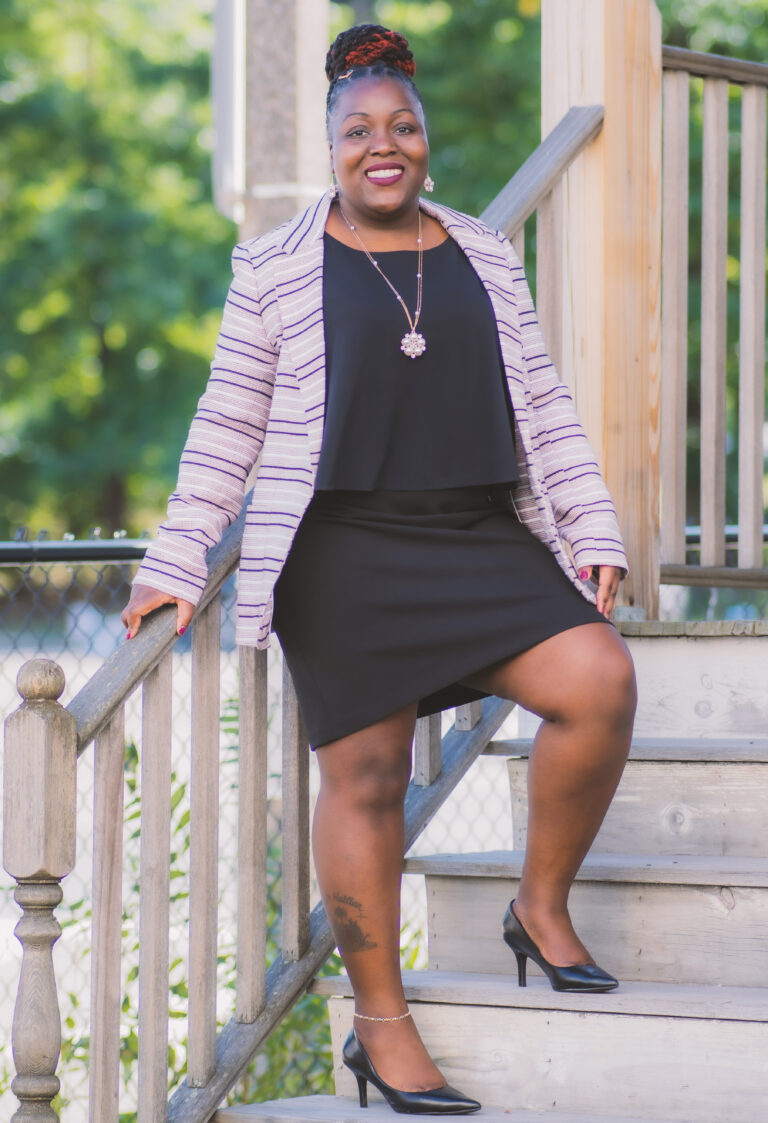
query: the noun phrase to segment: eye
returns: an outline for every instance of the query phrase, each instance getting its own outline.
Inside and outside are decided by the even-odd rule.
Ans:
[[[366,130],[363,126],[359,126],[349,130],[346,134],[346,136],[351,137],[357,137],[365,135]]]
[[[401,124],[396,127],[396,132],[403,133],[412,133],[416,131],[414,126],[409,124]]]

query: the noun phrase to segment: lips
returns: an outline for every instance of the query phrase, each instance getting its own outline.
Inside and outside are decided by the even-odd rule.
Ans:
[[[380,164],[366,168],[365,175],[370,182],[380,185],[388,185],[396,182],[401,179],[404,174],[404,169],[402,165],[394,164]]]

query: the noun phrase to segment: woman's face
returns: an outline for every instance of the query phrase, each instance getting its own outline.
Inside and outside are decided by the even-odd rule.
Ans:
[[[428,171],[429,149],[422,109],[412,93],[397,79],[373,77],[354,81],[337,98],[331,123],[331,165],[340,189],[342,206],[357,217],[378,221],[411,215]]]

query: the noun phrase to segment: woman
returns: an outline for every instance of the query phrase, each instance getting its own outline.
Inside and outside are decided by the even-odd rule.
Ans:
[[[205,583],[205,553],[239,512],[248,471],[262,456],[243,541],[239,589],[238,640],[264,647],[272,627],[279,636],[322,776],[313,825],[314,858],[323,899],[355,993],[355,1023],[343,1059],[357,1076],[362,1104],[368,1080],[401,1112],[469,1113],[480,1106],[446,1084],[426,1051],[407,1010],[399,970],[399,903],[403,848],[403,809],[416,716],[491,694],[514,699],[543,718],[530,763],[528,847],[518,895],[503,921],[503,936],[517,957],[522,986],[527,956],[542,964],[556,989],[607,990],[618,984],[594,963],[572,927],[567,910],[568,890],[610,803],[628,751],[635,705],[634,673],[626,646],[608,620],[626,562],[614,510],[566,391],[545,353],[522,269],[508,241],[475,219],[419,199],[430,186],[425,120],[406,41],[395,32],[366,24],[341,34],[328,51],[328,125],[333,183],[327,196],[281,228],[235,248],[231,286],[210,380],[191,427],[167,520],[139,570],[123,619],[133,637],[142,616],[168,601],[178,604],[178,632],[188,625]]]

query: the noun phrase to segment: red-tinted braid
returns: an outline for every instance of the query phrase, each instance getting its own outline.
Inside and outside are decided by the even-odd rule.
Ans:
[[[374,33],[368,42],[348,52],[344,60],[346,66],[367,66],[379,61],[385,62],[389,65],[401,70],[411,78],[415,73],[415,64],[412,57],[408,58],[398,57],[397,51],[407,50],[407,41],[396,32],[388,30],[382,33]]]

